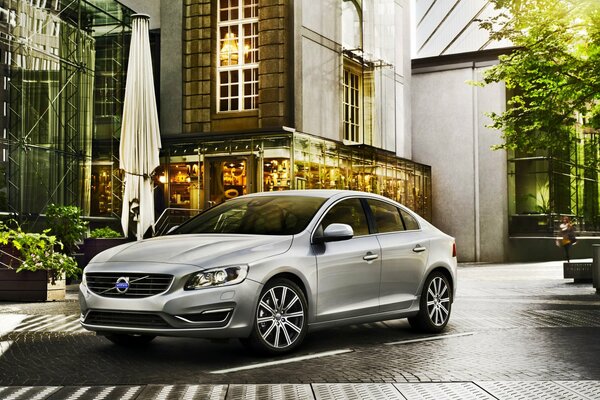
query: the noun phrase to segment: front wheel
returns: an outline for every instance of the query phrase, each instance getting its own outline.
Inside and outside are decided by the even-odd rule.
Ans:
[[[415,329],[423,332],[432,333],[439,333],[444,329],[448,322],[450,316],[452,303],[452,296],[451,287],[448,278],[442,273],[437,271],[430,274],[427,278],[424,285],[420,300],[420,308],[418,314],[414,317],[408,318],[410,325]]]
[[[241,342],[259,352],[269,354],[282,354],[293,350],[303,341],[307,330],[307,303],[303,292],[295,283],[286,279],[276,279],[267,283],[261,292],[258,303],[251,335]]]

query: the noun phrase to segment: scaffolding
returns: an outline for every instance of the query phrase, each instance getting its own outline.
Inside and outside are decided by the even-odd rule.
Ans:
[[[21,222],[28,220],[35,224],[50,203],[79,206],[85,215],[89,215],[92,186],[93,160],[96,152],[94,146],[102,147],[102,138],[95,137],[99,125],[104,126],[109,121],[110,136],[106,154],[117,170],[118,164],[117,155],[120,120],[125,74],[123,66],[126,58],[124,44],[129,33],[129,17],[132,12],[113,0],[58,0],[48,1],[0,0],[1,11],[8,16],[0,25],[0,59],[4,84],[0,96],[6,111],[2,129],[0,164],[6,178],[0,181],[0,212],[11,215]],[[100,64],[96,59],[96,53],[102,54],[106,47],[115,51],[109,51],[111,60],[102,59]],[[104,90],[108,97],[98,97],[100,90]],[[95,85],[102,81],[102,89]]]

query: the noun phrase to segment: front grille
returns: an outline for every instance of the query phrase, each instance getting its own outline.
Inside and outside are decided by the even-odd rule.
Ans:
[[[86,317],[84,323],[89,325],[104,326],[132,327],[135,328],[172,328],[160,315],[147,313],[135,313],[106,311],[90,311]]]
[[[110,297],[140,298],[152,296],[165,292],[169,287],[173,279],[173,275],[161,274],[150,274],[128,273],[114,274],[116,273],[86,273],[87,285],[90,291],[101,296]],[[116,288],[118,280],[121,284],[120,291]],[[123,286],[123,282],[127,282],[126,289]]]

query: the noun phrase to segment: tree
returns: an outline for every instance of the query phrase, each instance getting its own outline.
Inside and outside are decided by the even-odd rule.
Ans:
[[[490,32],[491,40],[509,40],[515,48],[507,54],[499,57],[499,63],[486,71],[481,85],[504,81],[510,94],[505,113],[489,113],[492,120],[491,127],[501,130],[505,141],[499,148],[517,149],[527,152],[546,149],[553,153],[567,149],[574,139],[578,131],[597,131],[600,126],[600,0],[491,0],[498,12],[494,17],[480,22],[480,26]]]

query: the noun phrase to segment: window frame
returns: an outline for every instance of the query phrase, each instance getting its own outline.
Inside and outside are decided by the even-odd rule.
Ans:
[[[217,71],[216,76],[216,113],[225,113],[250,111],[258,109],[258,90],[259,84],[258,71],[259,61],[258,54],[259,50],[258,41],[258,0],[237,0],[237,6],[232,6],[233,0],[219,0],[217,7],[216,60]],[[227,39],[221,35],[223,29],[227,31],[225,35],[237,32],[235,39],[237,51],[237,60],[235,64],[224,64],[221,59],[222,53],[221,51]],[[249,48],[250,59],[247,63],[245,59],[245,42],[248,38],[255,48]],[[246,35],[244,28],[250,24],[250,34]],[[244,14],[246,9],[250,9],[250,17],[246,18]],[[224,13],[228,14],[228,19],[224,20],[220,17]],[[222,74],[227,74],[227,83],[223,81]],[[222,8],[222,1],[227,3],[228,7]],[[229,54],[229,63],[233,55]],[[223,107],[224,100],[228,106]],[[248,100],[249,105],[245,104]]]
[[[402,216],[402,210],[397,206],[393,204],[379,199],[367,198],[365,200],[370,212],[370,216],[371,216],[373,220],[374,230],[377,234],[382,234],[403,232],[407,231],[405,222]],[[398,215],[399,221],[401,225],[398,230],[386,231],[382,232],[377,221],[376,213],[375,213],[370,202],[374,202],[383,204],[388,206],[396,211]]]
[[[368,233],[361,235],[353,235],[351,240],[358,237],[363,237],[375,234],[374,227],[370,210],[367,205],[364,198],[359,196],[354,196],[352,197],[345,197],[338,200],[329,206],[327,208],[322,214],[319,218],[317,223],[311,234],[311,242],[313,242],[315,236],[320,230],[321,232],[325,229],[322,225],[324,219],[331,210],[342,202],[349,200],[357,200],[360,202],[367,225]]]
[[[342,102],[341,106],[342,122],[342,139],[345,144],[361,144],[365,141],[362,136],[364,119],[363,115],[364,111],[364,103],[362,100],[364,97],[364,74],[362,68],[356,63],[345,57],[343,62],[342,90]],[[356,88],[352,87],[347,80],[347,75],[356,77]],[[348,94],[351,90],[356,96],[356,105],[348,101],[351,96]],[[356,117],[357,121],[351,121],[349,118],[351,114],[348,109],[356,110]],[[350,133],[350,128],[354,128]]]

